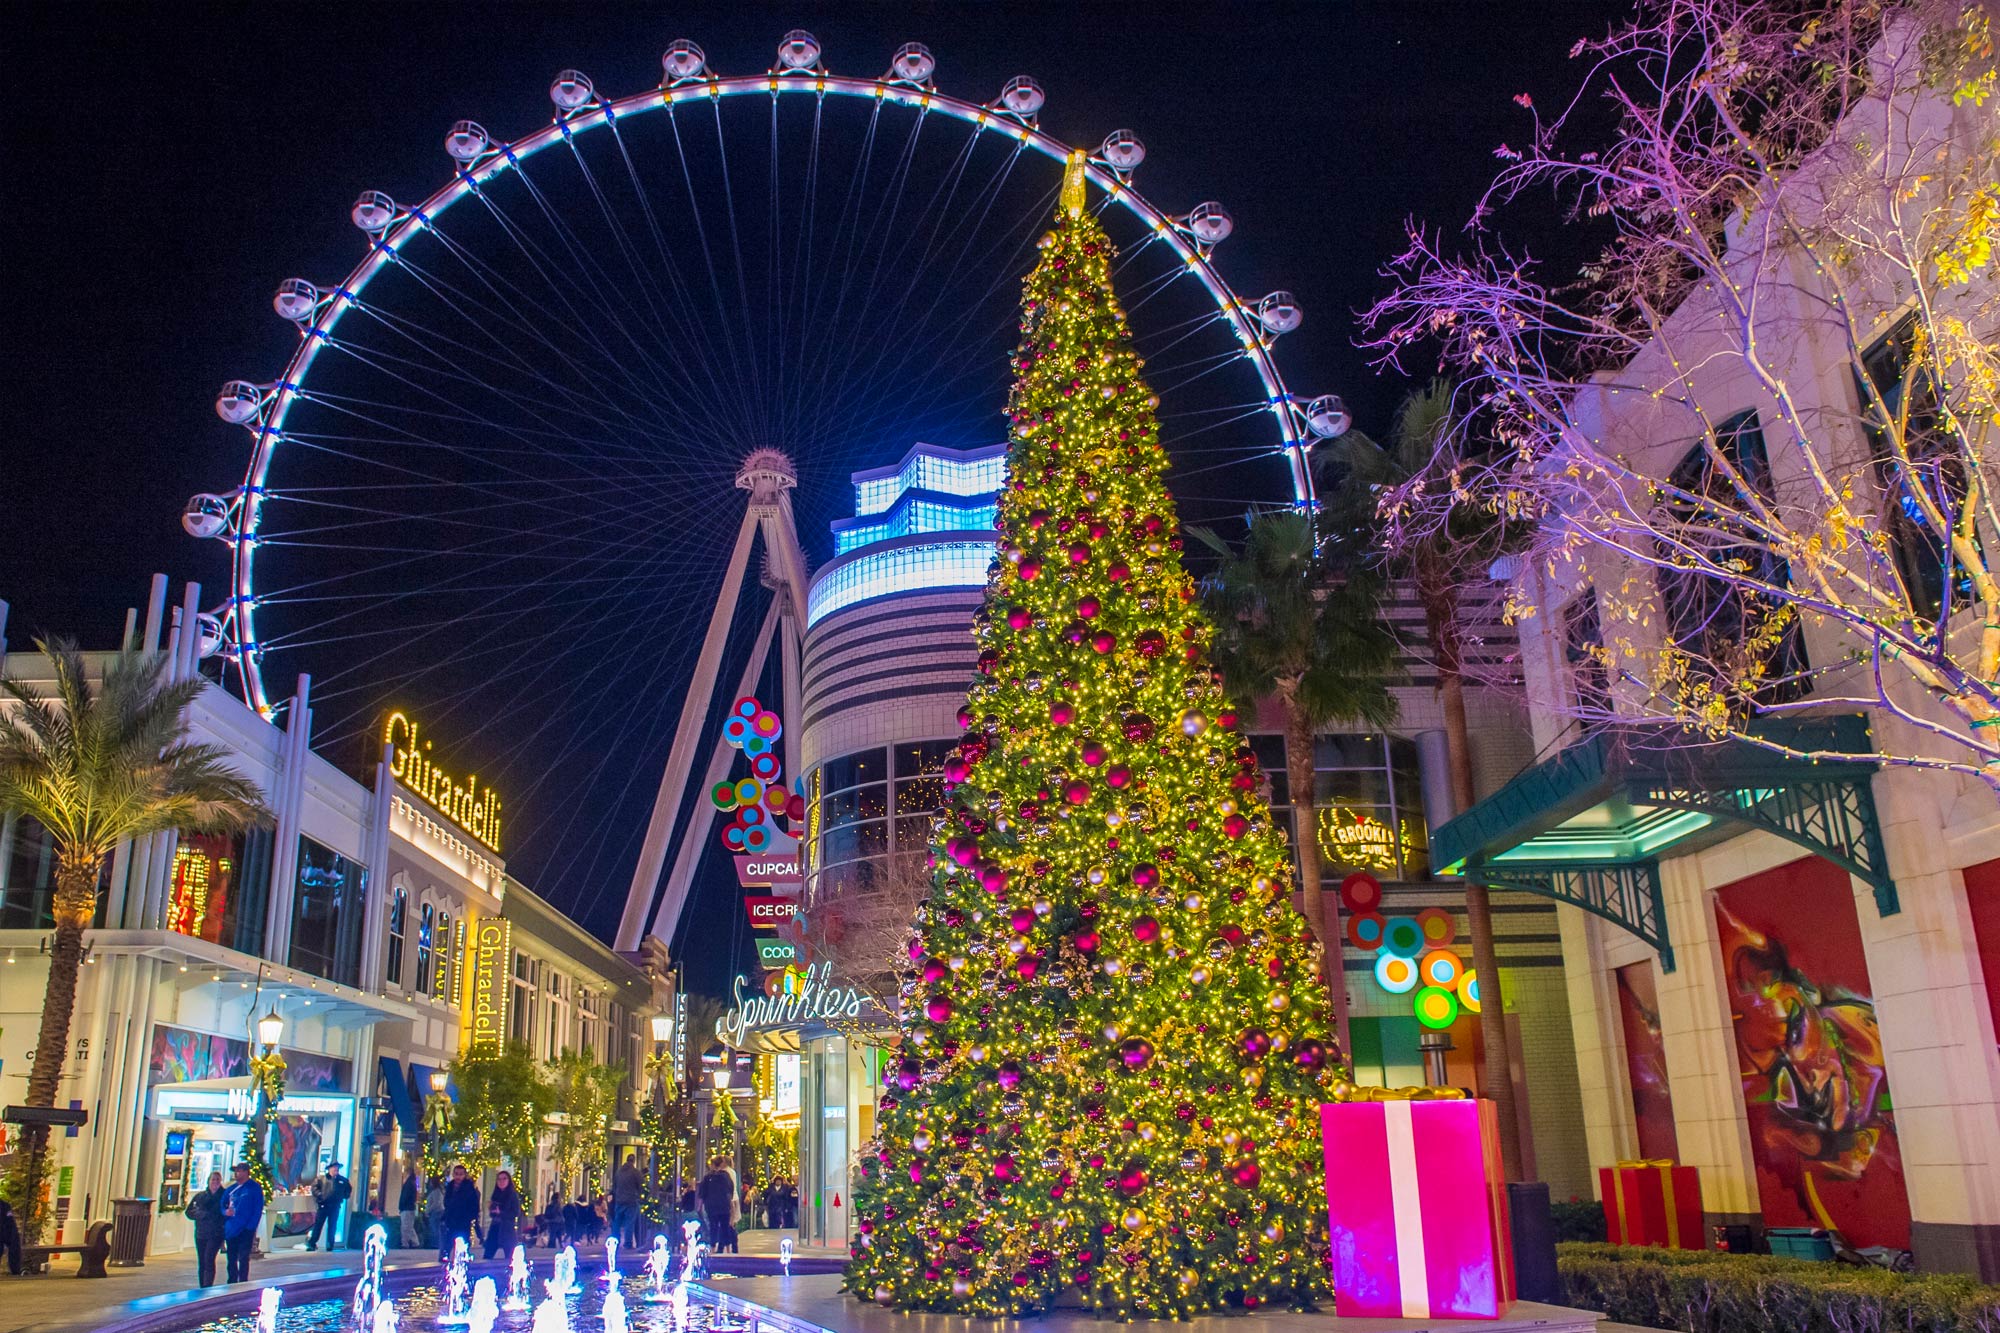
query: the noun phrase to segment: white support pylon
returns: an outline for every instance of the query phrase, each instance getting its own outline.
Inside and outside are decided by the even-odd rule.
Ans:
[[[753,533],[762,535],[766,559],[764,582],[776,599],[759,633],[743,693],[754,682],[774,636],[780,639],[781,660],[789,669],[805,622],[806,568],[789,494],[797,483],[796,469],[783,452],[761,448],[746,456],[735,483],[750,496],[687,693],[618,929],[616,948],[633,951],[648,934],[670,944],[699,860],[700,841],[711,825],[712,809],[697,803],[695,817],[682,826],[678,820],[713,701],[721,661],[751,555]],[[787,716],[787,776],[795,780],[797,719]],[[712,770],[724,745],[718,734],[710,739]],[[668,856],[678,834],[679,845],[668,874]]]

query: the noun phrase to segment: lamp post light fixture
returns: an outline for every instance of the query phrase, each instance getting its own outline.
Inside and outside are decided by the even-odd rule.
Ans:
[[[661,1134],[665,1133],[667,1099],[666,1081],[671,1075],[678,1085],[678,1071],[671,1068],[668,1051],[673,1034],[674,1020],[670,1014],[661,1013],[650,1017],[650,1028],[653,1041],[652,1065],[652,1090],[656,1120]],[[649,1168],[651,1193],[657,1203],[659,1197],[659,1170],[662,1143],[649,1144]]]
[[[259,1043],[268,1051],[278,1045],[283,1035],[284,1021],[273,1007],[265,1016],[257,1021],[255,1026]]]

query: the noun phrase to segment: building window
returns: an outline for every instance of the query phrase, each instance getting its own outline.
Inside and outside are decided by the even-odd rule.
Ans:
[[[517,1043],[531,1044],[535,1030],[537,961],[520,952],[515,952],[513,964],[513,1001],[509,1016],[509,1040]]]
[[[56,855],[54,839],[36,820],[26,816],[0,816],[0,928],[43,929],[53,926],[53,904]],[[108,858],[99,879],[98,909],[92,925],[101,926],[104,895],[109,886],[110,862]],[[261,943],[261,920],[258,924]]]
[[[432,904],[425,902],[421,907],[419,923],[416,963],[415,989],[418,994],[431,994],[435,931],[435,910]]]
[[[326,979],[348,985],[358,985],[367,876],[366,868],[304,836],[300,838],[289,964]]]
[[[1594,588],[1586,588],[1583,593],[1571,601],[1562,611],[1563,645],[1571,707],[1583,718],[1586,729],[1593,728],[1607,718],[1613,707],[1597,598]]]
[[[408,891],[404,885],[398,884],[393,890],[388,915],[388,931],[385,983],[389,989],[401,988],[402,980],[407,921]]]
[[[1862,354],[1862,365],[1869,385],[1857,384],[1865,432],[1875,460],[1878,481],[1886,493],[1884,523],[1893,543],[1896,563],[1914,611],[1937,619],[1945,612],[1947,569],[1954,603],[1974,596],[1965,571],[1954,563],[1937,529],[1926,519],[1913,486],[1923,485],[1930,501],[1955,525],[1967,493],[1961,447],[1942,425],[1936,382],[1915,356],[1917,321],[1911,314]],[[1899,434],[1910,463],[1896,462],[1894,444]]]
[[[253,954],[261,952],[275,835],[271,829],[253,829],[234,834],[181,834],[171,870],[166,924],[170,930]]]
[[[1748,591],[1724,579],[1668,563],[1657,571],[1657,583],[1673,645],[1686,654],[1690,683],[1709,686],[1734,703],[1745,705],[1783,702],[1810,693],[1798,618],[1775,598]],[[1755,410],[1735,414],[1716,427],[1713,445],[1695,445],[1672,473],[1669,481],[1679,492],[1713,501],[1670,499],[1666,505],[1678,547],[1714,566],[1742,569],[1745,576],[1781,589],[1789,582],[1787,564],[1749,529],[1732,530],[1730,515],[1739,511],[1738,478],[1767,500],[1773,493],[1765,441]],[[1662,546],[1661,559],[1672,562],[1681,551]],[[1773,626],[1773,616],[1784,616],[1784,624]]]

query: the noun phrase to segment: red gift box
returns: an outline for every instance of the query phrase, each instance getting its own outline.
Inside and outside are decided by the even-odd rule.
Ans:
[[[1410,1318],[1498,1318],[1514,1298],[1514,1279],[1504,1183],[1493,1102],[1465,1100],[1386,1100],[1325,1105],[1321,1109],[1337,1314],[1343,1317]]]
[[[1610,1168],[1600,1168],[1600,1186],[1606,1221],[1607,1239],[1614,1244],[1659,1246],[1689,1250],[1705,1248],[1702,1207],[1697,1169],[1658,1159],[1639,1161],[1623,1161]]]

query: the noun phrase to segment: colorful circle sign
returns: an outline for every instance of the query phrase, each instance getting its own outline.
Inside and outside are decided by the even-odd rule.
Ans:
[[[1384,952],[1408,959],[1414,959],[1425,949],[1424,931],[1412,917],[1389,917],[1385,923],[1381,945]]]
[[[1413,1004],[1415,1015],[1420,1023],[1428,1029],[1439,1030],[1449,1028],[1458,1017],[1459,1003],[1457,996],[1449,990],[1434,986],[1426,986],[1417,992]]]
[[[1374,913],[1379,906],[1382,898],[1382,887],[1376,878],[1366,872],[1356,872],[1349,875],[1343,880],[1340,891],[1343,904],[1350,913]]]
[[[1456,991],[1463,1008],[1468,1012],[1475,1014],[1482,1012],[1476,970],[1467,969],[1462,972],[1457,984]]]
[[[1422,979],[1426,985],[1449,989],[1455,986],[1463,970],[1463,965],[1458,955],[1448,950],[1435,950],[1423,956],[1419,968]]]
[[[735,809],[739,802],[736,786],[733,782],[724,781],[715,785],[710,794],[712,803],[720,810],[725,812]]]
[[[1383,917],[1373,911],[1349,916],[1346,932],[1350,944],[1357,949],[1373,951],[1380,947],[1385,923]]]
[[[1385,952],[1378,959],[1375,969],[1376,981],[1384,990],[1392,994],[1405,994],[1416,988],[1419,978],[1416,964],[1410,959]]]
[[[1450,945],[1455,937],[1456,929],[1455,919],[1449,910],[1441,907],[1430,907],[1417,913],[1415,920],[1423,932],[1427,949],[1441,949]]]

